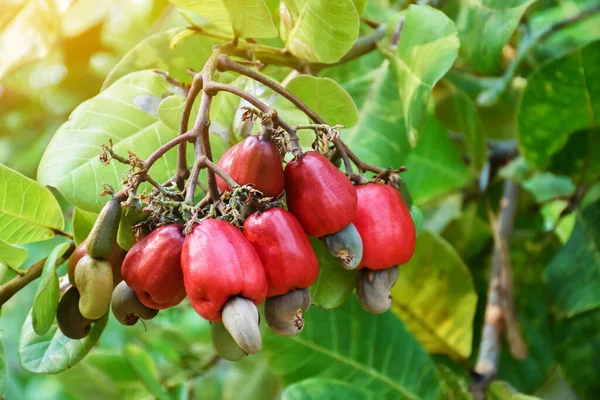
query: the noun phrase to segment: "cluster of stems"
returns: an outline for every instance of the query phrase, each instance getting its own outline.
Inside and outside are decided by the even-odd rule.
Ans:
[[[339,126],[332,127],[307,105],[277,82],[233,60],[226,54],[227,45],[215,47],[211,55],[200,72],[195,73],[186,97],[178,136],[157,149],[144,161],[140,162],[141,170],[114,196],[123,202],[136,192],[138,186],[143,182],[148,182],[160,193],[168,197],[173,197],[172,193],[166,191],[163,186],[154,180],[148,173],[153,164],[172,148],[178,146],[177,165],[176,174],[167,183],[174,182],[183,193],[182,203],[193,207],[194,197],[201,169],[207,169],[207,196],[194,206],[198,210],[210,203],[214,204],[218,210],[223,210],[216,180],[216,174],[233,188],[238,187],[238,183],[214,162],[209,138],[210,116],[210,109],[213,97],[220,92],[227,92],[233,94],[246,101],[256,108],[257,113],[268,118],[270,128],[283,130],[289,139],[289,150],[295,158],[303,153],[296,130],[301,129],[311,129],[317,132],[339,132]],[[310,118],[313,123],[294,127],[281,119],[275,110],[253,95],[232,85],[215,81],[214,77],[216,72],[231,71],[247,77],[267,87],[287,99]],[[335,146],[335,150],[343,161],[346,172],[354,181],[364,181],[361,175],[354,172],[354,166],[362,173],[371,172],[379,176],[390,174],[391,170],[368,164],[359,159],[340,138],[338,134],[328,136]],[[193,144],[195,157],[190,171],[186,157],[186,147],[188,142]],[[200,106],[192,128],[188,129],[193,105],[200,95]]]

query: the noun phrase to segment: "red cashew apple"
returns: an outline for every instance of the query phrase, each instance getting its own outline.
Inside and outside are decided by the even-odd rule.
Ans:
[[[253,214],[247,218],[244,227],[244,235],[253,246],[260,258],[264,267],[268,284],[267,296],[270,297],[284,294],[295,289],[307,288],[317,279],[319,272],[318,261],[311,245],[302,227],[293,214],[280,208],[272,208],[257,215]]]
[[[335,233],[347,227],[354,219],[356,211],[357,199],[356,190],[344,173],[339,170],[324,156],[317,152],[309,151],[298,160],[293,160],[288,163],[285,169],[285,183],[287,206],[301,224],[308,235],[315,237],[320,237]]]
[[[218,165],[238,183],[241,185],[250,184],[254,184],[255,189],[261,191],[265,196],[272,197],[278,196],[284,189],[284,177],[281,156],[275,144],[270,141],[262,139],[258,136],[250,136],[228,150],[219,160]],[[231,189],[229,185],[219,177],[217,177],[217,183],[220,190],[224,192]]]
[[[121,271],[123,278],[127,284],[136,294],[143,305],[152,309],[159,310],[168,308],[179,304],[186,296],[180,259],[184,241],[183,226],[175,224],[169,224],[155,230],[135,244],[126,255]]]
[[[224,306],[231,297],[239,296],[249,300],[257,305],[266,297],[267,285],[264,268],[258,255],[253,247],[239,230],[225,221],[213,219],[200,221],[185,238],[181,255],[181,262],[186,290],[192,305],[199,315],[210,321],[221,321],[221,314]]]
[[[416,233],[414,224],[409,211],[399,192],[391,186],[383,184],[368,184],[355,187],[358,197],[358,205],[356,211],[356,216],[353,222],[361,237],[363,244],[363,256],[358,268],[368,268],[372,270],[380,270],[407,263],[412,257],[415,251]]]

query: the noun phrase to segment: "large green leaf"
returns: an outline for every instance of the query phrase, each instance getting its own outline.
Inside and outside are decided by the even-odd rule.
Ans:
[[[408,138],[412,146],[416,146],[420,134],[422,130],[432,89],[436,82],[443,77],[453,64],[458,54],[459,42],[455,25],[444,13],[431,7],[411,5],[406,14],[406,18],[397,50],[393,57],[396,67],[398,78],[398,85]]]
[[[456,121],[458,131],[464,135],[466,155],[469,157],[471,170],[476,175],[480,172],[487,160],[487,147],[484,127],[475,102],[464,92],[457,90],[453,90],[449,95],[452,106],[452,112]]]
[[[103,89],[108,87],[124,76],[132,72],[149,69],[157,69],[168,72],[171,77],[183,82],[189,82],[192,78],[188,71],[188,67],[199,72],[212,53],[212,46],[220,41],[210,37],[199,35],[190,35],[178,41],[175,47],[170,46],[173,38],[181,32],[183,28],[174,28],[166,31],[157,33],[142,40],[126,54],[112,70],[103,83]]]
[[[327,249],[321,240],[314,238],[309,238],[319,262],[319,275],[317,279],[310,288],[311,298],[311,302],[313,305],[327,309],[332,309],[341,306],[350,296],[354,290],[357,276],[356,271],[348,271],[342,268],[338,259],[332,256]]]
[[[558,319],[554,324],[553,331],[554,347],[557,358],[565,375],[571,386],[577,393],[579,398],[587,400],[596,400],[600,389],[600,383],[597,378],[600,359],[599,345],[600,341],[600,309],[595,310],[566,319]]]
[[[467,263],[473,257],[483,250],[491,241],[491,231],[490,227],[478,214],[478,209],[477,204],[471,203],[463,209],[461,215],[446,226],[443,232],[443,236]]]
[[[158,378],[158,374],[153,359],[138,346],[133,345],[129,345],[124,348],[125,357],[136,373],[139,379],[144,385],[153,395],[156,398],[162,400],[169,399],[169,397],[162,387]]]
[[[300,58],[311,62],[334,63],[347,53],[358,38],[359,30],[359,15],[355,6],[351,0],[284,0],[291,18],[286,37],[286,47],[291,53]]]
[[[345,382],[328,379],[314,378],[316,379],[308,379],[289,386],[282,392],[282,400],[309,400],[332,399],[357,400],[372,400],[376,399],[375,394],[371,392],[357,388],[354,386]]]
[[[30,313],[24,323],[21,332],[18,351],[20,363],[24,369],[30,372],[41,374],[55,374],[68,369],[82,360],[97,342],[108,321],[109,312],[101,319],[93,323],[90,332],[86,338],[78,340],[73,340],[66,337],[61,333],[56,324],[53,324],[49,331],[42,336],[38,336],[33,329],[31,313]]]
[[[552,316],[555,320],[553,336],[558,358],[566,377],[571,381],[574,389],[586,399],[594,399],[600,389],[600,383],[597,378],[600,355],[599,347],[600,337],[600,203],[597,202],[576,213],[576,224],[569,240],[548,266],[545,275],[548,292],[552,294],[550,298]]]
[[[409,187],[414,203],[418,205],[430,201],[451,191],[466,186],[470,181],[470,173],[443,127],[437,122],[433,116],[429,116],[423,129],[424,134],[416,148],[411,152],[406,163],[407,171],[401,175]]]
[[[287,85],[286,89],[296,96],[306,104],[322,118],[327,124],[332,125],[341,124],[348,128],[354,126],[358,120],[358,111],[350,95],[336,82],[329,78],[320,78],[307,75],[300,75],[291,80]]]
[[[342,136],[344,140],[350,147],[363,161],[384,167],[398,168],[404,164],[411,150],[404,127],[404,115],[398,111],[402,107],[397,88],[396,76],[387,59],[382,64],[361,76],[345,83],[344,87],[351,95],[358,107],[359,113],[358,124],[352,129],[344,132]]]
[[[3,2],[2,7],[3,15],[0,19],[0,65],[0,79],[25,64],[45,57],[56,40],[60,32],[60,25],[61,17],[68,7],[61,6],[58,2],[51,0],[33,0],[31,1]]]
[[[13,269],[18,269],[27,258],[28,256],[28,250],[24,248],[17,246],[9,244],[3,240],[0,239],[0,265],[4,265],[9,267]]]
[[[491,73],[498,72],[500,65],[500,58],[502,49],[513,33],[527,7],[537,0],[465,0],[460,2],[460,9],[456,21],[458,31],[461,44],[461,55],[465,57],[474,69],[483,73]]]
[[[212,23],[228,32],[233,32],[236,37],[245,37],[268,38],[275,37],[278,33],[275,27],[268,8],[264,0],[168,0],[172,3],[181,8],[192,11],[212,22]]]
[[[575,191],[575,186],[573,182],[569,177],[561,176],[557,176],[551,173],[536,173],[530,178],[523,182],[523,188],[531,192],[539,203],[547,202],[556,198],[571,196]]]
[[[50,191],[31,179],[5,166],[0,163],[0,239],[10,244],[28,243],[48,239],[54,237],[53,229],[64,230],[64,221],[61,209],[57,201]]]
[[[471,353],[474,315],[477,303],[477,296],[469,270],[449,243],[436,234],[425,231],[418,238],[415,254],[409,263],[401,266],[398,280],[392,290],[393,299],[392,311],[402,319],[410,331],[430,353],[442,353],[457,359],[467,359]]]
[[[60,296],[59,281],[56,271],[58,267],[57,262],[69,248],[69,243],[62,243],[54,248],[48,256],[45,262],[35,295],[32,310],[32,325],[36,333],[41,336],[45,334],[50,328],[55,318],[57,308]]]
[[[518,115],[519,145],[521,151],[528,163],[541,169],[547,166],[551,157],[565,146],[570,135],[576,131],[589,128],[597,129],[597,122],[600,118],[600,59],[599,42],[595,42],[579,50],[546,64],[532,75],[525,90]],[[587,146],[586,159],[574,159],[572,163],[592,163],[600,148],[600,144],[593,142],[593,133]],[[594,176],[600,173],[600,165],[592,172]]]
[[[56,133],[48,146],[38,168],[38,180],[43,184],[56,187],[70,202],[86,211],[99,212],[104,200],[100,196],[103,184],[108,184],[117,190],[121,187],[122,175],[129,167],[113,161],[108,167],[99,161],[100,145],[108,145],[111,139],[114,151],[125,156],[130,150],[143,159],[147,157],[156,149],[176,136],[176,132],[168,128],[157,116],[157,109],[161,98],[171,95],[173,88],[164,77],[152,71],[139,71],[122,78],[109,88],[103,91],[95,97],[81,104],[71,115],[69,119]],[[176,151],[172,150],[160,159],[150,171],[155,180],[162,182],[173,176],[176,169]]]
[[[298,382],[310,377],[341,380],[350,384],[357,389],[372,393],[379,399],[438,399],[440,389],[435,365],[424,350],[405,329],[401,321],[390,313],[379,315],[369,314],[362,310],[354,297],[343,306],[335,310],[312,308],[305,314],[305,327],[302,333],[293,337],[283,338],[270,333],[265,336],[263,344],[265,354],[274,372],[287,384]]]
[[[562,318],[569,318],[600,308],[600,203],[596,203],[589,206],[583,211],[577,211],[576,225],[569,240],[548,266],[546,273],[546,280],[548,292],[552,294],[551,298],[552,310],[555,316]]]
[[[473,398],[468,387],[469,381],[465,374],[460,374],[448,366],[443,363],[437,363],[438,374],[440,378],[441,392],[442,394],[441,399],[466,400],[472,400]]]

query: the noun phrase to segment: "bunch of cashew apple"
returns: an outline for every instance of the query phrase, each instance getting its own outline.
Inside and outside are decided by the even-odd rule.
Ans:
[[[139,319],[150,320],[165,308],[190,306],[204,319],[210,321],[214,349],[224,359],[237,360],[262,349],[259,305],[264,304],[263,317],[269,329],[279,336],[299,335],[305,326],[304,314],[312,303],[309,288],[319,277],[319,262],[308,237],[320,238],[344,270],[357,270],[356,294],[363,309],[372,313],[383,313],[391,307],[391,291],[398,275],[398,266],[408,262],[414,253],[416,237],[415,227],[408,207],[398,188],[399,172],[369,165],[360,161],[340,139],[338,134],[307,106],[275,82],[219,54],[218,48],[203,70],[197,74],[188,90],[180,135],[142,162],[132,161],[132,171],[121,190],[106,203],[90,234],[69,259],[68,270],[71,286],[61,298],[57,311],[58,325],[64,335],[74,339],[86,337],[94,321],[103,317],[111,309],[115,318],[124,325],[134,325]],[[220,91],[228,91],[245,99],[256,108],[245,115],[251,122],[260,120],[260,131],[247,137],[229,149],[215,165],[212,160],[208,131],[211,98]],[[237,72],[256,80],[289,100],[313,120],[312,126],[294,128],[282,121],[275,111],[247,93],[212,80],[216,70]],[[149,169],[164,153],[178,145],[178,175],[162,186],[150,178]],[[318,137],[311,151],[299,147],[295,129],[313,129]],[[208,187],[205,197],[195,197],[199,170],[207,169]],[[192,104],[201,92],[199,113],[192,131],[187,129]],[[194,142],[196,158],[190,172],[185,161],[185,144]],[[150,193],[137,194],[137,188],[143,181],[155,186]],[[344,172],[331,163],[334,157],[344,162]],[[105,149],[112,158],[117,158],[109,147]],[[367,172],[375,174],[370,180],[365,176]],[[352,163],[361,172],[354,174]]]

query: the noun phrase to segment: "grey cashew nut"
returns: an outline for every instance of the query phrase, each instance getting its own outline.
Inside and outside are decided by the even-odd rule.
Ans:
[[[341,264],[344,269],[352,270],[356,268],[362,259],[363,253],[363,245],[362,240],[354,224],[349,224],[348,226],[340,231],[333,234],[324,236],[322,239],[330,253],[335,257],[339,259]]]
[[[222,321],[225,327],[239,347],[245,352],[249,354],[253,354],[259,352],[262,347],[262,342],[259,325],[259,314],[257,309],[253,302],[243,297],[236,296],[229,299],[225,305],[222,312]]]
[[[357,279],[356,291],[360,304],[365,311],[375,314],[380,314],[386,311],[391,307],[392,301],[391,289],[396,282],[398,277],[398,266],[382,270],[372,270],[365,268],[361,270]]]
[[[241,349],[237,344],[222,322],[213,322],[211,325],[211,334],[213,346],[218,355],[223,358],[230,361],[237,361],[246,357],[248,353]]]
[[[304,319],[302,313],[309,308],[311,301],[310,293],[308,289],[295,289],[283,295],[270,297],[265,300],[265,318],[268,325],[273,332],[280,336],[292,336],[301,332],[304,327]]]
[[[121,281],[114,290],[112,295],[111,304],[112,313],[119,322],[124,325],[129,326],[135,325],[140,317],[145,320],[153,319],[158,314],[158,310],[152,309],[141,303],[134,290],[127,285],[125,281]]]

